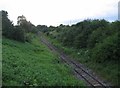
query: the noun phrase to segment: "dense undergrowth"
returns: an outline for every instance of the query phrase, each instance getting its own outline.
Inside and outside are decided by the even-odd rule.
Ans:
[[[80,50],[64,46],[58,41],[55,39],[53,39],[49,37],[47,37],[52,44],[57,47],[57,48],[65,53],[74,59],[81,63],[85,65],[89,68],[96,72],[101,78],[109,82],[113,85],[118,85],[119,81],[119,77],[118,79],[120,73],[119,71],[119,67],[118,63],[120,62],[116,61],[112,62],[111,61],[109,62],[105,61],[107,62],[97,63],[89,57],[89,53],[87,49],[80,49]]]
[[[46,30],[40,30],[47,35],[50,39],[58,48],[63,50],[68,54],[75,58],[82,63],[86,64],[89,67],[93,69],[104,78],[111,82],[112,84],[117,85],[118,85],[118,78],[120,74],[120,72],[118,68],[119,66],[120,56],[119,52],[120,54],[120,22],[118,21],[113,22],[109,22],[103,19],[104,20],[85,20],[71,26],[62,25],[55,27],[50,27]]]

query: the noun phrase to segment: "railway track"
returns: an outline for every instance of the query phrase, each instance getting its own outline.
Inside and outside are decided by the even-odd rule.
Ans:
[[[61,52],[54,46],[50,43],[44,38],[41,36],[41,42],[44,43],[48,48],[49,46],[49,50],[50,49],[55,53],[57,53],[62,60],[63,61],[72,68],[72,69],[77,75],[78,76],[80,77],[78,78],[82,78],[86,83],[87,81],[87,85],[93,87],[93,88],[97,87],[104,88],[110,88],[110,85],[109,85],[105,83],[103,82],[105,81],[100,80],[97,76],[92,74],[89,70],[83,67],[82,64],[81,64],[77,62],[76,62],[62,52]]]

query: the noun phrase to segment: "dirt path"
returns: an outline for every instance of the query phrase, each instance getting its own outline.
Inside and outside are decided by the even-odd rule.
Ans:
[[[87,68],[87,67],[71,58],[59,50],[48,41],[44,36],[40,36],[40,38],[41,42],[45,44],[52,52],[58,54],[61,60],[65,63],[67,64],[65,65],[69,65],[77,78],[81,80],[84,80],[85,81],[87,86],[90,86],[95,87],[99,86],[103,88],[107,88],[105,87],[109,88],[110,86],[110,84],[109,84],[103,80],[98,76],[91,70]]]

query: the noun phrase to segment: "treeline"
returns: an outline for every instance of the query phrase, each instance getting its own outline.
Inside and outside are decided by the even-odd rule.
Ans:
[[[67,25],[61,25],[56,27],[52,26],[48,27],[45,25],[38,25],[36,26],[31,23],[31,22],[26,20],[25,16],[18,16],[17,21],[17,25],[15,25],[9,20],[7,11],[1,11],[2,13],[2,26],[3,32],[2,30],[2,35],[8,38],[23,42],[31,42],[32,36],[33,38],[32,33],[36,33],[39,31],[41,31],[45,33],[52,38],[56,39],[63,44],[63,46],[71,47],[78,50],[83,49],[85,49],[88,54],[89,58],[92,58],[95,62],[99,62],[99,63],[110,60],[111,61],[115,61],[119,60],[120,54],[119,56],[120,48],[120,22],[118,21],[113,22],[109,22],[103,19],[104,20],[97,20],[99,19],[93,20],[85,20],[76,24],[71,26]]]
[[[33,38],[32,33],[37,33],[37,29],[31,22],[26,20],[25,16],[21,15],[23,16],[18,16],[17,21],[17,25],[14,25],[10,19],[8,17],[8,12],[6,11],[1,10],[3,11],[1,11],[2,15],[2,35],[8,38],[12,39],[22,42],[28,41],[26,42],[31,42],[31,40],[32,36]]]
[[[48,35],[52,38],[56,39],[60,42],[65,46],[74,48],[79,50],[81,49],[85,49],[88,54],[89,58],[93,58],[91,59],[99,63],[104,62],[109,60],[110,61],[118,61],[118,59],[120,59],[120,26],[120,22],[118,21],[113,22],[111,23],[103,19],[101,20],[96,19],[98,20],[85,20],[74,25],[70,26],[66,26],[61,24],[61,25],[57,27],[52,27],[51,25],[48,29],[42,30],[40,31],[42,31]]]

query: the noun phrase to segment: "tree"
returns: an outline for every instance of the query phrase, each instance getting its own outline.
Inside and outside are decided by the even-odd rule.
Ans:
[[[9,38],[12,38],[13,35],[12,34],[14,27],[12,23],[8,18],[8,14],[7,11],[2,11],[2,35],[3,35]]]
[[[26,38],[25,37],[25,30],[23,29],[19,26],[15,26],[13,34],[13,36],[14,34],[13,39],[18,41],[25,42]]]
[[[26,17],[22,15],[23,16],[18,16],[17,21],[18,19],[17,24],[20,25],[21,25],[25,23],[26,21]]]
[[[37,25],[37,29],[40,31],[45,32],[43,33],[48,32],[48,27],[45,25]],[[50,29],[50,28],[49,27],[49,29]]]
[[[22,15],[23,16],[18,16],[17,21],[17,23],[20,27],[21,25],[21,29],[22,27],[25,31],[26,32],[30,32],[32,29],[32,23],[31,22],[26,20],[26,17]]]

